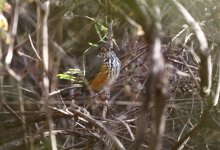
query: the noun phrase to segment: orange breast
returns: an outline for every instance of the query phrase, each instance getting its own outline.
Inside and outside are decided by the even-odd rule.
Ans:
[[[102,90],[102,89],[106,84],[108,80],[108,72],[109,72],[106,66],[104,65],[102,65],[98,74],[90,81],[89,80],[89,85],[91,89],[95,91],[99,91]]]

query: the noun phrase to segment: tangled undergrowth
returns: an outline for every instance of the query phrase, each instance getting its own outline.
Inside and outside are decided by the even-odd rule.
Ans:
[[[50,3],[37,1],[24,1],[12,0],[7,2],[7,8],[1,8],[4,27],[0,23],[1,33],[1,70],[0,79],[1,83],[0,126],[0,149],[60,149],[64,150],[73,149],[136,149],[156,149],[151,143],[161,143],[161,149],[176,149],[180,147],[184,149],[219,149],[220,138],[219,123],[219,106],[215,98],[218,97],[219,85],[219,72],[218,31],[219,21],[215,20],[219,15],[218,9],[220,5],[214,0],[210,1],[190,2],[193,6],[189,7],[182,2],[199,23],[194,26],[194,21],[191,25],[181,12],[181,7],[175,10],[171,0],[167,2],[159,2],[155,4],[144,4],[145,7],[156,5],[161,9],[161,15],[159,20],[157,14],[145,16],[155,26],[152,27],[143,20],[137,5],[134,9],[131,2],[115,0],[111,2],[107,0],[102,0],[95,2],[90,0],[68,1],[63,2],[58,0]],[[99,94],[91,95],[83,90],[83,54],[88,48],[102,40],[108,40],[109,18],[113,23],[113,29],[116,53],[121,62],[121,70],[118,78],[111,88],[111,95],[107,105],[107,115],[104,119],[101,114],[106,104],[96,100]],[[161,43],[160,49],[162,68],[157,75],[155,64],[161,61],[155,61],[154,40],[159,36]],[[201,26],[208,42],[207,52],[201,52],[201,45],[197,35],[197,25]],[[158,132],[158,141],[152,140],[155,125],[164,132]],[[100,112],[99,115],[91,114],[91,100],[96,102],[95,110]],[[209,94],[206,90],[208,82],[212,83]],[[157,115],[158,108],[164,109],[161,114]],[[164,108],[160,106],[160,100],[165,103]],[[161,119],[158,124],[154,123],[156,119]],[[158,27],[158,21],[162,28]],[[209,82],[209,74],[212,74]],[[7,30],[4,25],[9,26]]]

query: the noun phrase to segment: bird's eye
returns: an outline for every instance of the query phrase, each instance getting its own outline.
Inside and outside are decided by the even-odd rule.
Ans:
[[[106,52],[106,48],[105,47],[101,47],[101,53],[105,53]]]

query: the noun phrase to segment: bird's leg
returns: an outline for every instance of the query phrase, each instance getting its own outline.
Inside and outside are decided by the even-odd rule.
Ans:
[[[108,107],[109,106],[105,105],[103,107],[103,111],[102,115],[103,119],[107,119],[106,118]]]
[[[105,120],[107,114],[108,106],[108,101],[110,97],[110,89],[108,88],[109,89],[105,89],[105,98],[103,106],[103,111],[102,116]]]
[[[101,117],[101,116],[105,119],[107,114],[108,106],[108,101],[110,97],[110,89],[108,88],[105,89],[99,92],[92,95],[91,98],[91,103],[92,101],[91,106],[92,112],[90,112],[94,115],[97,115]],[[100,111],[102,111],[102,115],[101,113]]]
[[[94,94],[90,97],[91,99],[91,109],[92,113],[91,111],[92,115],[97,115],[98,103],[97,103],[99,100],[99,98],[97,93],[92,93]]]

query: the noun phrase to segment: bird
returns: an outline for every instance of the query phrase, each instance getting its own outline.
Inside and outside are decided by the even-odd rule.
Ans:
[[[95,92],[99,92],[103,90],[109,90],[118,77],[119,76],[121,64],[119,59],[116,55],[114,51],[114,49],[112,45],[106,42],[102,42],[98,44],[98,47],[95,47],[88,51],[88,52],[85,59],[86,60],[85,77],[85,78],[87,82],[88,89],[89,89]]]

